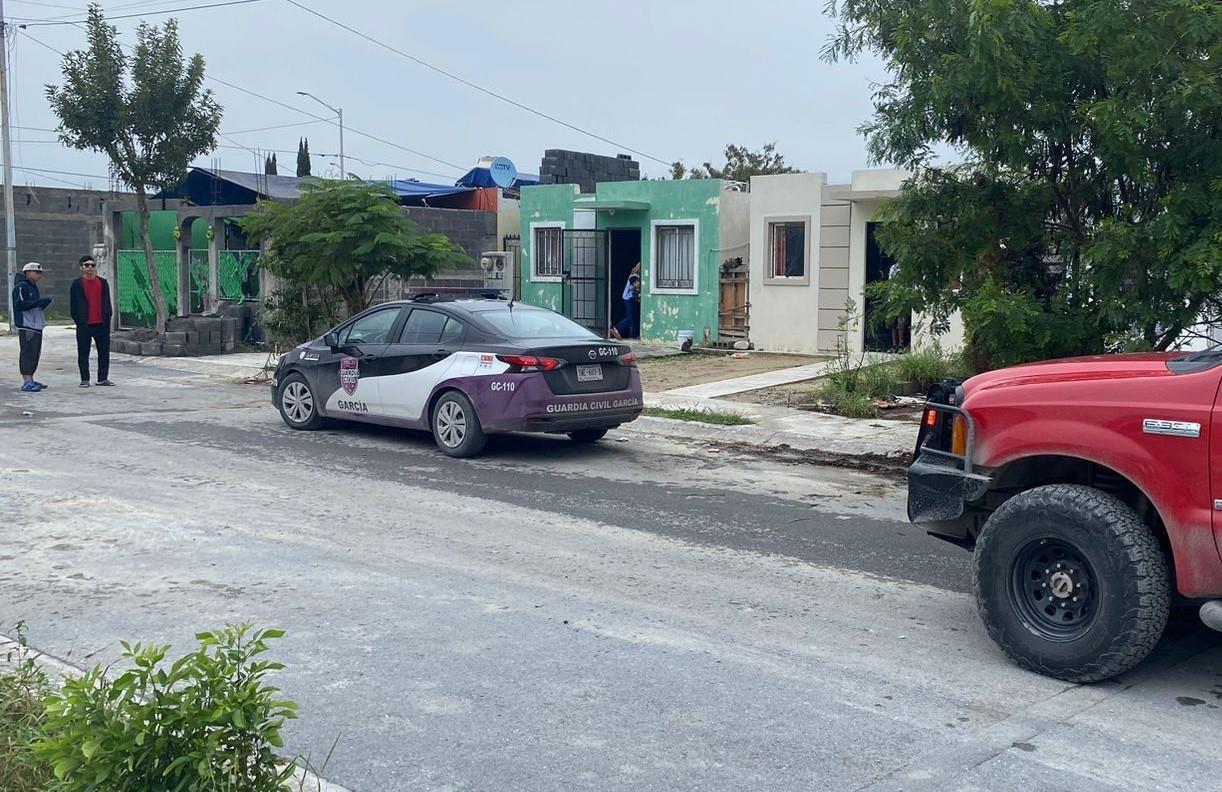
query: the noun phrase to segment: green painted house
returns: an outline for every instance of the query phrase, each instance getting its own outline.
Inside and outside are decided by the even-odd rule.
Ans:
[[[712,179],[677,181],[631,181],[598,183],[593,194],[583,194],[577,185],[541,185],[521,189],[521,300],[562,312],[602,336],[624,316],[622,293],[632,270],[639,262],[642,280],[640,337],[648,341],[672,343],[688,332],[697,344],[718,341],[719,298],[722,264],[746,256],[749,226],[748,196],[732,183]]]

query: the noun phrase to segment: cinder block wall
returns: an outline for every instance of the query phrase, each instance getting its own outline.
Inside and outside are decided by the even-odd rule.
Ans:
[[[461,286],[483,286],[483,272],[478,263],[480,253],[500,249],[500,243],[497,234],[497,216],[495,212],[423,207],[408,207],[403,210],[422,232],[443,234],[473,259],[465,265],[440,273],[428,282],[434,285]]]
[[[625,155],[612,157],[566,150],[546,149],[540,168],[540,184],[578,184],[583,193],[594,193],[597,182],[640,181],[640,164]]]
[[[61,314],[68,311],[68,289],[71,281],[79,275],[78,260],[83,255],[92,253],[93,245],[103,244],[103,224],[102,201],[116,195],[108,191],[37,187],[14,187],[14,194],[17,264],[17,272],[28,261],[38,261],[44,266],[45,274],[40,285],[40,292],[53,300],[50,311]],[[7,315],[12,292],[6,285],[0,304]],[[0,191],[0,242],[4,239],[3,193]],[[0,273],[5,273],[4,257],[0,252]]]

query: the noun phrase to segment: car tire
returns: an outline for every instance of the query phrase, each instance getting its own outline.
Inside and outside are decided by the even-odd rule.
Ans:
[[[311,386],[304,376],[298,373],[294,373],[287,376],[280,386],[276,402],[283,421],[292,429],[306,431],[320,428],[326,420],[318,413],[318,402]]]
[[[1155,648],[1166,626],[1170,605],[1170,587],[1167,560],[1153,532],[1132,509],[1113,496],[1090,487],[1058,484],[1033,488],[1009,499],[989,517],[975,545],[973,584],[980,616],[990,637],[1022,668],[1074,683],[1086,683],[1110,679],[1135,667]]]
[[[431,419],[432,434],[437,445],[447,455],[460,458],[474,457],[481,453],[486,444],[487,439],[474,408],[469,399],[460,391],[448,391],[438,400],[433,409]]]
[[[585,429],[572,431],[567,433],[569,438],[577,443],[584,444],[589,444],[594,443],[600,440],[607,434],[609,430],[605,429]]]

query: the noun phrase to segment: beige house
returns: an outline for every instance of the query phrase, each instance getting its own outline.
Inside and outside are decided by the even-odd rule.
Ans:
[[[895,342],[890,328],[877,328],[868,315],[872,308],[865,298],[865,285],[888,277],[893,263],[883,254],[874,238],[878,211],[889,199],[896,197],[909,173],[901,170],[855,171],[849,184],[828,184],[825,173],[807,173],[752,177],[750,189],[749,336],[756,349],[814,354],[836,352],[841,323],[851,299],[856,314],[848,323],[848,350],[889,350]],[[924,323],[914,316],[909,328],[912,344],[919,346],[931,340]],[[937,339],[946,349],[962,346],[962,327],[955,320],[950,331]]]

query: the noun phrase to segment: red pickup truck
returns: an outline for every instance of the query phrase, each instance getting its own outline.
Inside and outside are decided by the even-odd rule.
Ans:
[[[1141,662],[1160,640],[1172,603],[1198,605],[1204,623],[1222,629],[1222,347],[1204,352],[1101,356],[1019,366],[935,386],[928,397],[909,478],[908,516],[935,535],[974,549],[973,581],[979,612],[990,636],[1020,666],[1068,681],[1089,682],[1112,678]]]

